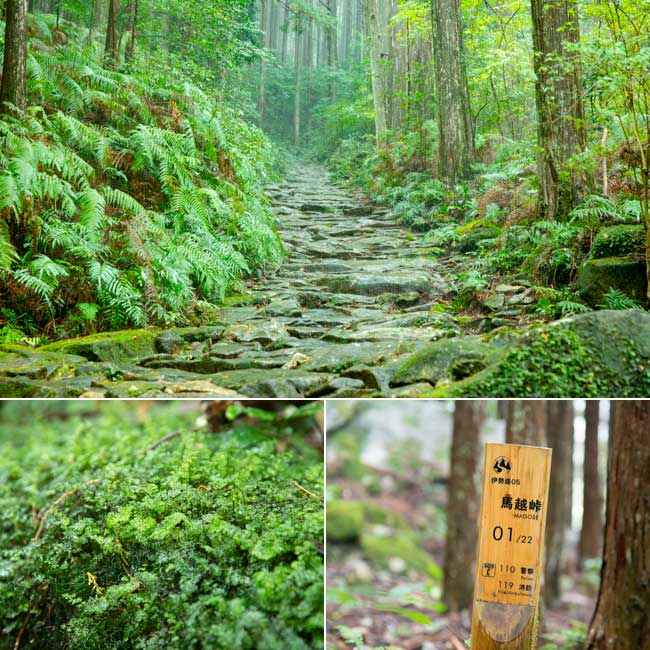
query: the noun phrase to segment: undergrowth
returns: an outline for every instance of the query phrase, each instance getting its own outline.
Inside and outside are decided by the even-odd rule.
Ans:
[[[529,149],[506,141],[495,148],[487,162],[476,163],[465,182],[449,189],[435,178],[434,166],[415,145],[409,146],[408,137],[404,135],[379,153],[370,139],[352,138],[342,141],[329,162],[332,174],[336,179],[360,188],[375,202],[388,205],[403,224],[422,234],[432,256],[462,257],[454,307],[460,312],[479,305],[483,296],[499,283],[523,284],[534,289],[536,304],[529,309],[534,317],[555,318],[589,311],[593,308],[620,309],[640,308],[639,304],[625,294],[626,287],[614,287],[598,302],[586,303],[576,290],[580,267],[589,259],[619,256],[643,257],[645,234],[641,221],[641,205],[637,196],[627,191],[610,198],[589,194],[562,221],[538,220],[535,215],[536,195],[533,160]]]
[[[144,72],[122,73],[102,68],[100,48],[79,46],[70,26],[70,45],[61,48],[51,44],[54,16],[30,16],[30,49],[28,59],[28,109],[21,116],[0,118],[0,305],[4,321],[26,333],[73,334],[127,326],[196,322],[246,276],[279,263],[283,249],[260,185],[272,156],[269,143],[260,131],[244,123],[236,113],[190,84],[169,89]]]
[[[161,650],[169,648],[231,650],[316,650],[323,647],[323,494],[322,461],[319,452],[301,443],[306,420],[270,417],[253,424],[228,425],[220,433],[193,430],[195,416],[177,402],[155,407],[139,423],[134,402],[103,405],[100,414],[70,415],[70,410],[83,411],[87,406],[70,405],[66,419],[57,419],[62,404],[21,403],[4,404],[0,435],[0,650],[18,647],[78,650]],[[174,431],[182,433],[151,449],[151,444]]]

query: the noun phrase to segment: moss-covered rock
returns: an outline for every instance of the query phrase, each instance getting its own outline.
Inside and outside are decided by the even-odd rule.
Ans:
[[[327,503],[327,538],[329,541],[340,542],[357,541],[360,537],[363,529],[364,521],[364,504],[360,501],[353,501],[336,500]]]
[[[442,386],[427,397],[601,397],[605,395],[612,397],[646,397],[650,395],[650,313],[636,310],[620,311],[604,310],[576,316],[533,329],[512,344],[505,354],[497,358],[484,370],[463,381]]]
[[[600,259],[612,257],[632,255],[639,256],[643,255],[645,244],[645,229],[643,225],[629,224],[623,224],[604,228],[598,232],[593,241],[590,253],[590,257],[594,259]]]
[[[41,347],[39,351],[56,352],[80,356],[92,361],[102,361],[116,363],[148,357],[156,353],[156,344],[158,332],[150,330],[128,330],[122,331],[103,333],[81,338],[60,341]]]
[[[501,228],[493,223],[486,222],[483,220],[477,220],[456,229],[456,232],[460,237],[455,247],[459,252],[464,253],[474,252],[479,249],[481,242],[497,238],[501,232]]]
[[[461,379],[468,374],[459,375],[455,372],[464,368],[466,374],[469,361],[473,372],[477,372],[487,366],[490,360],[498,353],[497,348],[484,342],[478,337],[461,337],[450,339],[444,339],[427,346],[412,356],[400,366],[391,381],[391,386],[400,386],[419,383],[424,381],[434,385],[443,378]]]
[[[409,529],[409,524],[402,514],[385,508],[379,504],[371,501],[365,501],[363,505],[364,520],[370,524],[387,526],[394,529],[405,530]]]
[[[602,303],[603,297],[610,288],[619,289],[631,298],[642,301],[644,300],[646,289],[645,268],[644,261],[636,257],[607,257],[609,258],[587,260],[579,269],[577,287],[582,299],[592,306],[596,306]]]
[[[394,571],[401,566],[406,570],[411,570],[420,575],[428,575],[435,565],[433,560],[417,543],[410,533],[399,533],[391,536],[383,536],[367,534],[363,534],[361,538],[361,546],[368,560],[377,568]]]

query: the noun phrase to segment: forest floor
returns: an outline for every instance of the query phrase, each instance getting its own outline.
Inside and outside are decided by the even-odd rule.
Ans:
[[[268,188],[288,258],[278,273],[251,281],[245,293],[230,299],[216,322],[207,327],[111,332],[34,348],[4,344],[0,349],[0,394],[7,396],[153,397],[162,395],[209,396],[307,397],[419,396],[431,390],[436,382],[406,375],[395,382],[395,375],[411,355],[432,342],[487,332],[499,327],[520,328],[537,319],[531,316],[532,290],[522,283],[496,286],[474,313],[457,314],[451,306],[466,256],[435,257],[422,234],[403,228],[388,209],[370,205],[361,198],[331,183],[324,168],[303,162],[291,169],[282,183]],[[474,349],[469,355],[468,375],[477,372]],[[455,350],[454,359],[464,356]]]
[[[443,566],[446,510],[446,487],[372,467],[373,476],[358,480],[340,477],[329,481],[329,488],[349,503],[349,509],[328,504],[327,607],[327,650],[379,650],[462,650],[470,637],[471,621],[469,610],[454,615],[447,613],[442,605],[442,574],[439,568]],[[573,567],[562,579],[563,591],[560,602],[552,608],[543,609],[539,648],[573,650],[579,648],[595,605],[597,570],[580,575]],[[359,503],[365,512],[364,521],[357,530],[352,530],[351,519],[343,520]],[[423,550],[434,563],[428,574],[416,569],[414,560]],[[335,542],[332,538],[342,536],[346,524],[348,541]]]

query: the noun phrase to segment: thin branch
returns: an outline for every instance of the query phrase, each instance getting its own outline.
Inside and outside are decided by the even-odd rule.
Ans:
[[[85,482],[73,489],[61,495],[45,510],[43,515],[40,518],[40,523],[36,533],[33,539],[34,542],[40,538],[44,530],[47,519],[56,507],[67,498],[74,495],[86,487],[98,484],[102,481],[99,479],[94,479]]]
[[[142,453],[145,454],[156,449],[158,447],[178,436],[183,432],[179,431],[174,431],[164,436],[146,448]]]
[[[320,496],[312,492],[298,483],[296,481],[292,480],[292,484],[299,489],[305,493],[315,498],[320,500]]]

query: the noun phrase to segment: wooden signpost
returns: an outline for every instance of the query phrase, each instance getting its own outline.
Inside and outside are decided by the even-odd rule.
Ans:
[[[472,626],[472,650],[532,650],[536,647],[538,602],[543,571],[543,548],[552,450],[547,448],[488,443],[485,449],[482,502],[479,524],[479,541]]]

